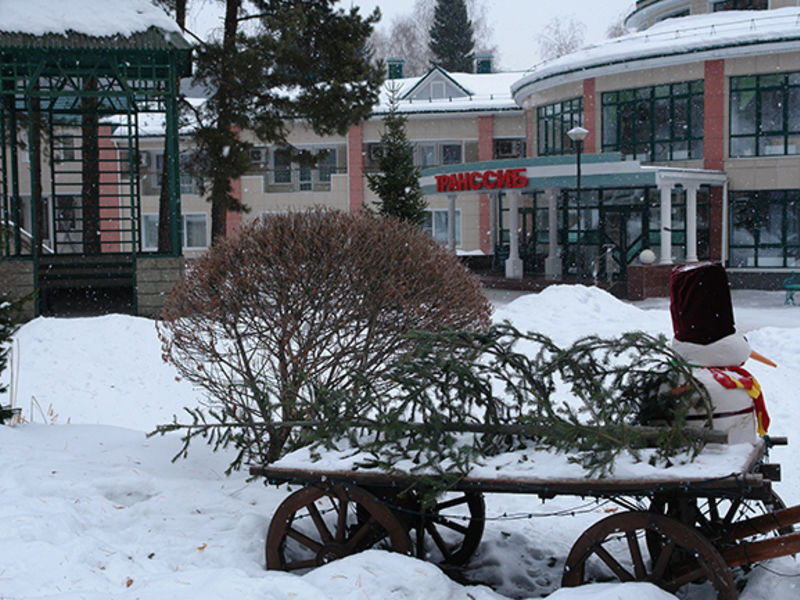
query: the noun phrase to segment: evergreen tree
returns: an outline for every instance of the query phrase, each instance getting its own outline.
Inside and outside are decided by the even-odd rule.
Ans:
[[[473,72],[474,54],[473,50],[475,44],[472,23],[468,17],[466,5],[464,0],[437,0],[434,12],[434,20],[430,32],[430,48],[434,56],[435,63],[450,72]]]
[[[287,146],[288,121],[304,122],[318,135],[345,134],[349,126],[370,116],[383,78],[383,68],[371,63],[365,47],[380,14],[377,10],[364,19],[356,8],[346,11],[334,8],[336,0],[252,0],[253,14],[246,14],[242,0],[227,0],[223,38],[200,47],[197,56],[196,80],[214,91],[199,115],[199,125],[196,131],[197,150],[193,162],[193,171],[208,184],[212,211],[212,240],[225,235],[227,210],[244,211],[248,208],[232,195],[231,181],[245,173],[250,165],[249,144],[239,138],[238,131],[249,130],[262,142]],[[243,34],[238,25],[245,21],[258,24]]]
[[[0,374],[4,371],[7,365],[8,359],[9,345],[14,334],[19,326],[19,321],[24,303],[29,299],[27,297],[20,300],[14,299],[6,292],[0,292]],[[14,415],[16,411],[9,406],[0,405],[0,424]],[[7,387],[0,384],[0,393],[4,393]]]
[[[378,212],[383,215],[395,216],[414,224],[422,225],[426,204],[419,183],[419,170],[413,163],[413,147],[406,135],[406,118],[399,111],[399,86],[388,87],[389,93],[389,111],[384,120],[385,129],[380,136],[383,152],[379,162],[380,173],[367,175],[368,187],[380,197],[377,203]]]

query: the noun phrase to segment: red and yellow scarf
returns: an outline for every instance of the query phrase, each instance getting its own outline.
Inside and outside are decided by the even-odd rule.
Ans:
[[[757,430],[759,435],[765,435],[769,427],[770,419],[766,409],[764,398],[760,386],[754,377],[747,371],[741,367],[731,366],[729,367],[706,367],[711,373],[715,380],[727,389],[744,389],[753,400],[757,418]]]

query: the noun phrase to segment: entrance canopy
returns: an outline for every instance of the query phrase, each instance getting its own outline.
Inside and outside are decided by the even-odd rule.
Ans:
[[[420,182],[423,192],[429,195],[444,195],[448,197],[449,223],[454,224],[456,201],[463,195],[490,197],[488,220],[492,234],[491,247],[497,248],[498,201],[501,196],[509,199],[508,257],[505,261],[506,277],[522,278],[523,266],[519,254],[519,233],[527,229],[524,223],[520,226],[520,195],[546,191],[548,199],[547,235],[549,239],[549,254],[544,262],[546,276],[560,277],[565,256],[571,262],[565,269],[576,273],[580,280],[582,272],[597,272],[597,252],[604,246],[609,266],[613,257],[617,263],[617,273],[624,276],[625,266],[633,257],[632,251],[649,246],[648,215],[642,214],[641,225],[635,216],[626,219],[632,233],[635,228],[641,236],[636,245],[627,246],[615,239],[592,239],[591,208],[586,206],[588,190],[616,190],[628,188],[657,188],[660,218],[651,220],[659,226],[656,233],[660,254],[659,263],[668,264],[672,262],[673,225],[672,196],[674,188],[685,190],[686,198],[685,249],[685,258],[688,263],[697,260],[697,192],[701,186],[726,187],[727,177],[724,172],[698,169],[652,166],[643,166],[637,160],[623,160],[620,153],[584,154],[579,165],[575,155],[487,161],[438,167],[422,170]],[[581,194],[572,194],[572,199],[559,210],[555,190],[576,190],[580,184]],[[454,232],[452,226],[449,237],[451,248],[455,248]],[[607,269],[609,279],[612,269]]]
[[[564,156],[485,161],[432,168],[422,170],[420,181],[424,194],[451,194],[509,192],[513,190],[524,192],[548,189],[571,189],[576,187],[576,158],[570,155]],[[588,188],[654,186],[661,187],[669,182],[673,185],[680,184],[690,184],[720,186],[725,184],[727,178],[724,172],[698,169],[688,169],[654,166],[643,166],[637,160],[622,160],[622,155],[618,153],[583,154],[581,158],[581,186]]]

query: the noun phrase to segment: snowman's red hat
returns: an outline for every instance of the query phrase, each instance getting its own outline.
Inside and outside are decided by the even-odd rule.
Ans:
[[[729,284],[726,272],[720,263],[707,261],[677,266],[672,270],[670,284],[670,308],[675,339],[684,342],[706,345],[717,341],[735,332],[732,304]]]

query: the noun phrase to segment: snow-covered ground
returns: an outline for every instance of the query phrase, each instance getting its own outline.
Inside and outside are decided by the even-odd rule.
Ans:
[[[177,437],[144,437],[155,425],[167,422],[185,406],[195,406],[201,396],[163,363],[152,320],[110,314],[105,317],[73,319],[37,319],[24,326],[15,338],[13,367],[2,375],[3,382],[13,378],[13,397],[0,395],[0,404],[12,401],[22,409],[27,424],[0,428],[0,599],[9,600],[56,598],[60,600],[125,598],[187,600],[226,598],[290,600],[499,600],[504,597],[533,598],[548,594],[556,600],[597,599],[651,600],[674,597],[648,584],[602,584],[558,590],[563,564],[573,542],[590,524],[607,515],[608,505],[561,496],[544,504],[532,496],[487,495],[487,525],[480,548],[465,571],[466,584],[455,583],[432,564],[375,549],[298,575],[264,570],[264,541],[270,516],[287,494],[287,490],[246,481],[246,474],[223,475],[230,458],[195,444],[185,460],[169,462],[180,446]],[[772,460],[783,464],[783,481],[775,488],[788,504],[800,504],[800,460],[793,451],[795,415],[800,408],[797,380],[800,373],[800,307],[783,306],[783,294],[763,292],[734,292],[734,306],[740,330],[746,331],[752,346],[780,364],[775,370],[754,362],[746,365],[761,382],[772,418],[771,434],[790,436],[790,446],[773,450]],[[671,334],[667,302],[663,299],[628,305],[595,288],[556,286],[536,294],[496,298],[496,320],[509,319],[517,328],[543,332],[562,344],[591,333],[608,336],[631,330]],[[749,572],[741,599],[795,600],[800,594],[800,567],[791,556],[770,561]],[[689,591],[692,599],[708,597],[708,587]],[[574,513],[560,516],[538,516],[563,511]]]

